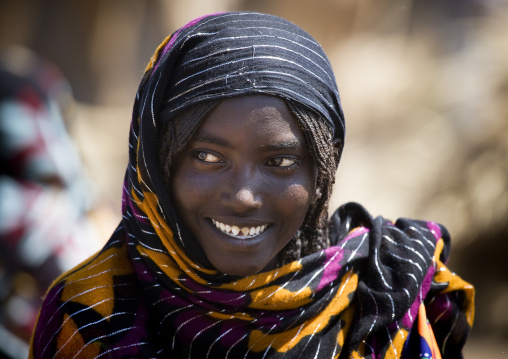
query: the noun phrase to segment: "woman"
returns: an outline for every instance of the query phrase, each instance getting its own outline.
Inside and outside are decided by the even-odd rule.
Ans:
[[[31,354],[35,358],[58,357],[285,358],[379,357],[394,358],[433,353],[433,357],[459,357],[473,318],[473,288],[443,266],[449,251],[449,235],[443,227],[429,222],[400,220],[393,224],[381,218],[372,218],[359,204],[345,204],[328,221],[327,206],[344,139],[344,118],[331,66],[319,45],[298,27],[277,17],[251,13],[223,13],[194,20],[165,40],[156,52],[146,70],[135,101],[130,138],[130,161],[125,178],[122,222],[102,252],[57,279],[46,296],[32,341]]]

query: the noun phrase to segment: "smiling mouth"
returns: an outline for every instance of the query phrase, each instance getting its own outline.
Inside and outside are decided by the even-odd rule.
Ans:
[[[231,237],[239,239],[246,239],[253,238],[258,236],[264,232],[268,225],[266,224],[261,226],[253,227],[243,227],[241,228],[235,225],[228,225],[220,222],[214,219],[211,219],[213,224],[223,233]]]

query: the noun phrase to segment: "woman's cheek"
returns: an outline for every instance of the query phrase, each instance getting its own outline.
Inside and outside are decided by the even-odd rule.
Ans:
[[[189,210],[205,201],[210,187],[212,184],[201,175],[195,171],[188,170],[183,170],[183,172],[181,167],[178,175],[173,178],[172,185],[172,190],[174,191],[179,207]]]
[[[310,205],[311,198],[311,194],[309,191],[308,187],[300,184],[293,184],[288,186],[287,186],[283,193],[283,197],[287,200],[294,204],[303,204]]]

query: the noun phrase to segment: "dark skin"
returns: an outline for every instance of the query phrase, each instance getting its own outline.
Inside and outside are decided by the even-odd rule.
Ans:
[[[177,210],[183,221],[204,251],[209,261],[217,270],[230,275],[248,276],[274,268],[280,263],[279,253],[293,237],[304,221],[315,191],[316,169],[308,150],[308,146],[302,133],[284,101],[276,97],[265,95],[252,95],[223,100],[204,120],[185,149],[177,155],[172,169],[171,190]]]

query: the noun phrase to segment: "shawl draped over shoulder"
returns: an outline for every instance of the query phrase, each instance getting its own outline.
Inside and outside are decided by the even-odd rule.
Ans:
[[[123,189],[123,219],[102,251],[56,279],[46,295],[32,340],[30,354],[34,358],[289,358],[407,358],[427,354],[433,358],[459,358],[473,319],[473,288],[444,266],[449,254],[449,235],[445,228],[435,223],[402,219],[393,223],[380,217],[374,218],[361,205],[350,203],[340,207],[330,219],[331,247],[275,269],[246,277],[235,277],[222,274],[201,260],[200,248],[178,218],[158,168],[157,155],[164,124],[159,115],[162,108],[174,114],[202,101],[246,94],[265,93],[299,102],[320,115],[333,130],[335,139],[343,139],[345,128],[339,95],[331,67],[320,46],[298,27],[277,17],[252,13],[223,13],[196,19],[167,38],[157,50],[147,68],[136,97],[129,139],[129,161]]]

